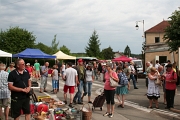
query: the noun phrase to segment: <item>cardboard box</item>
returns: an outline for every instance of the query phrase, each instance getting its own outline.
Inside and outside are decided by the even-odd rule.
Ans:
[[[37,98],[40,103],[41,101],[41,99],[46,98],[52,98],[49,96],[38,96]]]

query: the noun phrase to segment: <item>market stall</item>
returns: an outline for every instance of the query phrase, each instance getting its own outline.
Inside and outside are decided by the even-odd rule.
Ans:
[[[30,108],[32,119],[39,120],[91,120],[92,112],[90,108],[90,106],[87,107],[89,108],[84,107],[84,104],[83,107],[78,109],[79,108],[71,108],[66,106],[64,102],[60,100],[56,100],[52,98],[49,96],[39,96],[34,99],[35,98],[32,98],[33,102],[32,103],[31,101]],[[34,95],[36,96],[35,93]]]

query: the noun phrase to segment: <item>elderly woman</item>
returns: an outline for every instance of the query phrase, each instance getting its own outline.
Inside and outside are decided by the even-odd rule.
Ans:
[[[149,100],[149,107],[147,108],[152,108],[152,102],[154,101],[156,105],[157,110],[159,108],[158,105],[158,98],[160,98],[159,87],[160,86],[155,84],[155,80],[157,80],[159,76],[158,77],[158,72],[157,72],[155,67],[151,67],[150,69],[150,73],[148,75],[148,84],[147,97]]]
[[[164,108],[169,109],[174,107],[174,102],[175,92],[176,88],[177,76],[176,72],[172,69],[172,64],[168,64],[167,66],[166,64],[166,73],[164,74],[165,80],[165,87],[166,91],[165,89],[166,94],[166,98],[167,106]]]
[[[107,63],[106,66],[107,72],[105,73],[104,80],[105,81],[104,90],[105,95],[107,104],[107,112],[102,116],[109,116],[111,119],[113,116],[114,110],[114,106],[115,102],[114,99],[115,91],[115,87],[111,87],[110,84],[110,77],[115,81],[117,81],[118,83],[119,80],[117,75],[116,72],[115,72],[111,69],[112,65],[113,64]]]

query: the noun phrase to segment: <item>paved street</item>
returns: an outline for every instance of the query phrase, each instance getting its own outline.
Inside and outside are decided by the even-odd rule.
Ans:
[[[132,82],[131,83],[131,89],[129,93],[126,97],[125,108],[117,108],[117,104],[116,104],[114,117],[110,119],[115,120],[155,120],[153,119],[162,120],[175,120],[179,118],[180,120],[180,114],[172,112],[172,111],[164,109],[165,107],[165,105],[163,103],[163,94],[162,87],[160,87],[161,97],[159,100],[159,108],[161,109],[154,109],[156,108],[150,109],[147,108],[148,104],[148,100],[146,96],[145,97],[146,89],[144,79],[138,79],[137,87],[140,89],[133,89]],[[60,91],[57,95],[53,94],[50,92],[52,88],[51,85],[51,80],[49,77],[48,84],[48,93],[39,93],[39,89],[34,89],[37,96],[40,96],[49,95],[54,98],[58,99],[63,100],[63,90],[62,92],[64,82],[61,79],[60,84]],[[97,81],[96,80],[93,84],[92,91],[92,100],[99,94],[100,94],[103,89],[103,82]],[[98,109],[97,107],[93,113],[93,117],[92,115],[93,120],[98,120],[102,119],[104,120],[108,120],[111,118],[105,117],[103,115],[104,112],[105,114],[106,106],[104,103],[103,111],[100,111],[99,107]],[[177,101],[180,99],[180,87],[178,87],[178,92],[175,98],[175,108],[180,110],[180,102]],[[83,107],[82,106],[82,105],[73,105],[77,108]],[[84,98],[84,103],[88,102],[87,101],[87,97]],[[117,98],[116,101],[117,103]],[[23,117],[22,120],[24,119]]]

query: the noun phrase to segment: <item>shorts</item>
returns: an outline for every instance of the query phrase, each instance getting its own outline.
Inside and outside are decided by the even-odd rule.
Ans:
[[[64,93],[68,93],[67,92],[69,88],[69,93],[72,94],[74,94],[75,90],[75,86],[70,86],[64,85]]]
[[[10,103],[9,100],[9,98],[4,98],[6,99],[0,99],[0,107],[8,107]]]
[[[30,114],[30,98],[27,98],[23,99],[11,99],[11,112],[12,118],[16,118],[20,116],[21,114],[21,110],[22,110],[24,114]]]
[[[38,71],[35,71],[36,77],[39,77],[40,75],[40,71],[36,70]]]

